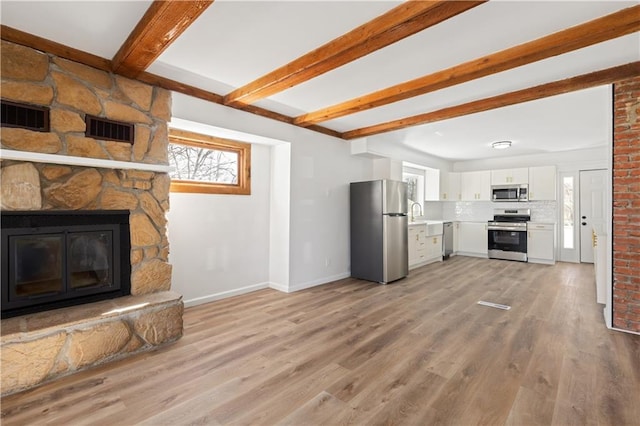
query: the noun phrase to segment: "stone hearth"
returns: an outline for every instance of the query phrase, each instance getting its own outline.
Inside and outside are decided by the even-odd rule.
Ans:
[[[135,164],[164,166],[168,164],[168,138],[167,125],[171,112],[171,95],[166,90],[92,68],[2,40],[1,90],[3,99],[50,108],[50,132],[41,132],[15,128],[3,128],[1,134],[2,149],[8,150],[87,158],[87,166],[69,165],[54,160],[38,161],[1,160],[1,210],[129,210],[131,244],[131,296],[2,320],[1,360],[2,364],[2,395],[17,392],[70,373],[156,347],[177,340],[182,334],[182,297],[171,291],[171,266],[168,262],[169,248],[165,215],[169,208],[169,176],[166,172],[143,170]],[[135,139],[133,144],[95,139],[84,136],[86,114],[135,124]],[[95,160],[113,162],[114,166],[94,166]],[[117,167],[123,162],[131,163],[126,167]]]
[[[2,393],[8,394],[96,365],[152,349],[160,345],[174,341],[181,336],[183,306],[180,295],[169,291],[139,296],[128,296],[110,300],[6,319],[2,321],[1,355],[2,369]]]

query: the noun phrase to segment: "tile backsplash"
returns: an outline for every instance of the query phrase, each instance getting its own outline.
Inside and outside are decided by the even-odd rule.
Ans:
[[[487,221],[492,219],[494,214],[494,209],[499,209],[526,208],[531,209],[531,220],[537,222],[557,223],[557,201],[508,202],[474,201],[461,201],[456,202],[448,201],[427,201],[425,204],[425,217],[428,219],[439,220],[464,221]]]

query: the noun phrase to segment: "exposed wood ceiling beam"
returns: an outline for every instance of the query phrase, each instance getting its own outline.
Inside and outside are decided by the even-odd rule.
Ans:
[[[410,0],[394,8],[388,12],[360,26],[314,50],[234,91],[225,96],[225,104],[236,106],[247,105],[316,77],[423,30],[488,1],[454,1],[442,0],[432,1]]]
[[[499,52],[495,53],[428,75],[381,90],[297,117],[293,123],[300,125],[314,124],[374,108],[466,82],[589,46],[639,31],[640,27],[640,4],[611,14]]]
[[[28,47],[108,72],[112,72],[112,61],[80,50],[76,49],[27,33],[6,26],[1,24],[0,29],[1,39]],[[158,86],[168,90],[178,92],[214,103],[223,105],[223,96],[215,93],[143,71],[136,79],[149,84]],[[241,109],[246,112],[294,125],[292,117],[281,114],[255,106],[249,106]],[[303,126],[313,131],[340,138],[340,132],[320,126]]]
[[[430,112],[349,131],[342,133],[342,137],[347,140],[379,134],[418,125],[435,122],[503,107],[598,86],[613,83],[620,80],[640,75],[640,62],[635,62],[624,65],[610,68],[525,89],[474,101]]]
[[[148,9],[116,54],[112,60],[113,71],[119,74],[134,78],[142,72],[206,10],[212,4],[214,0],[180,1],[167,1],[155,0]]]

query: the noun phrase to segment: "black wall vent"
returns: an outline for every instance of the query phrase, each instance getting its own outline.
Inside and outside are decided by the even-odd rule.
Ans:
[[[86,115],[86,130],[85,135],[96,139],[107,140],[122,142],[127,142],[133,145],[134,139],[134,126],[133,124],[114,121],[94,116]]]
[[[1,100],[1,123],[2,127],[9,127],[20,128],[44,132],[49,132],[49,108],[24,104]]]

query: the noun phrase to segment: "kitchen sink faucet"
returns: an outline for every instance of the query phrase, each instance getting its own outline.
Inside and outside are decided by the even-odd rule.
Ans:
[[[419,207],[419,216],[420,218],[423,214],[422,208],[421,204],[417,203],[418,202],[413,202],[411,206],[411,222],[415,221],[414,208],[416,205]]]

